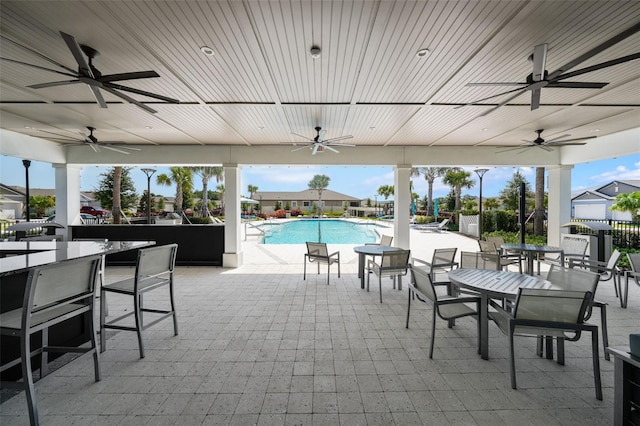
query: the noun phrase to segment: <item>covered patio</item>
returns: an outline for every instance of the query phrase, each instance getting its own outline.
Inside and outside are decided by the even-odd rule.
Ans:
[[[375,291],[360,290],[356,255],[348,244],[329,247],[341,251],[342,278],[333,273],[328,287],[324,273],[302,279],[303,245],[258,245],[250,237],[245,246],[245,263],[237,268],[177,267],[176,284],[180,334],[174,337],[169,321],[145,332],[146,358],[140,360],[135,333],[121,332],[110,336],[102,358],[103,380],[94,383],[90,358],[60,368],[36,385],[42,424],[133,425],[187,424],[284,425],[469,424],[592,425],[611,424],[613,413],[613,362],[601,359],[604,400],[599,402],[594,396],[589,338],[566,344],[566,365],[535,356],[535,339],[516,338],[516,360],[519,390],[510,389],[507,338],[494,326],[490,326],[490,361],[482,360],[476,352],[476,324],[474,319],[460,319],[452,330],[442,320],[437,323],[434,358],[428,359],[431,308],[423,304],[414,305],[409,330],[404,327],[408,290],[392,290],[390,280],[383,281],[384,303],[380,304]],[[621,309],[609,282],[598,288],[598,299],[608,303],[610,346],[627,346],[629,333],[636,332],[640,308],[640,288],[631,287],[629,309]],[[428,260],[436,247],[456,247],[460,250],[477,251],[477,241],[455,233],[427,233],[411,230],[412,256]],[[0,405],[1,424],[28,424],[24,394],[19,394]],[[131,274],[130,268],[108,267],[107,283]],[[125,300],[109,299],[110,316],[129,308]],[[598,314],[591,320],[598,325]]]

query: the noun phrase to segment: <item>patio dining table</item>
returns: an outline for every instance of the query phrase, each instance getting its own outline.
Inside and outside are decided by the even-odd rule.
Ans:
[[[465,269],[461,268],[450,271],[448,274],[450,281],[456,286],[472,290],[480,294],[481,299],[479,316],[478,321],[480,321],[480,354],[483,359],[489,359],[488,311],[489,299],[505,299],[514,300],[517,296],[520,288],[551,289],[554,285],[550,282],[541,278],[509,271],[486,270],[480,269]]]
[[[558,247],[542,245],[515,243],[506,243],[501,245],[501,249],[504,251],[517,251],[522,252],[525,254],[527,261],[526,273],[530,275],[534,275],[534,258],[536,254],[558,253],[560,256],[560,264],[564,264],[564,251],[562,248]]]

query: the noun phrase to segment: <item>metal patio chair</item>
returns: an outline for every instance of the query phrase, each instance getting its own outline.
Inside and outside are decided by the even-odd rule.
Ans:
[[[4,364],[0,368],[0,372],[21,364],[22,382],[2,382],[3,386],[21,388],[25,390],[30,421],[31,425],[38,425],[39,421],[32,368],[32,357],[40,355],[40,379],[48,373],[48,353],[88,353],[93,355],[94,373],[96,383],[101,379],[96,332],[93,319],[95,315],[95,296],[97,276],[101,261],[101,256],[93,256],[70,260],[31,269],[27,279],[23,307],[0,314],[0,334],[19,338],[20,357]],[[89,347],[65,346],[57,346],[49,345],[48,336],[49,327],[58,326],[71,319],[77,319],[78,315],[87,318],[84,322],[89,334]],[[39,348],[32,349],[32,338],[33,334],[40,334],[43,342]]]
[[[578,341],[584,331],[591,333],[593,371],[595,384],[596,398],[602,401],[602,392],[598,348],[598,326],[584,323],[585,313],[593,296],[590,291],[575,291],[521,288],[518,294],[513,312],[508,312],[495,302],[490,301],[493,310],[489,314],[504,334],[508,335],[510,365],[511,387],[517,390],[516,377],[514,336],[536,337],[541,335],[557,337],[559,341]]]
[[[411,302],[414,296],[419,300],[426,303],[428,299],[433,305],[432,312],[431,335],[429,358],[433,358],[436,316],[448,322],[448,327],[452,328],[455,319],[467,316],[475,316],[477,321],[479,311],[480,297],[470,296],[459,297],[443,296],[438,295],[432,283],[430,274],[423,269],[414,267],[410,264],[411,280],[408,286],[409,288],[406,322],[406,328],[409,328],[409,322]],[[478,320],[478,340],[477,344],[479,348],[480,329],[479,331],[480,324]],[[467,305],[469,304],[475,305],[475,309]]]
[[[112,329],[130,331],[135,331],[138,339],[140,358],[145,358],[144,345],[142,335],[142,331],[167,318],[173,318],[174,335],[178,335],[178,328],[174,297],[173,277],[178,244],[168,244],[168,245],[139,249],[134,276],[124,280],[104,285],[101,290],[100,338],[102,353],[106,348],[106,342],[105,329]],[[106,293],[113,293],[130,296],[133,300],[133,310],[106,322]],[[143,298],[144,294],[163,287],[168,288],[170,309],[147,308],[143,306]],[[135,326],[123,325],[121,321],[131,316],[135,317]],[[145,324],[143,314],[152,314],[155,318]]]
[[[369,291],[370,278],[370,274],[373,273],[378,276],[380,295],[380,303],[382,303],[382,277],[385,276],[392,277],[394,281],[394,289],[396,277],[400,277],[407,274],[409,265],[410,250],[399,250],[397,251],[386,251],[382,254],[380,263],[379,264],[372,260],[369,260],[367,264],[367,291]]]
[[[320,264],[327,264],[327,285],[329,285],[330,267],[334,264],[338,264],[338,278],[340,278],[340,252],[338,251],[329,254],[326,243],[307,242],[307,252],[304,256],[304,268],[303,279],[306,280],[306,271],[307,261],[311,263],[315,262],[318,266],[318,274],[320,274]]]

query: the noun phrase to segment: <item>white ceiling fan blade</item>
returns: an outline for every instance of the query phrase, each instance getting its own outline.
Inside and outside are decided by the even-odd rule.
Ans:
[[[330,146],[326,145],[324,145],[324,148],[333,152],[338,153],[339,153],[339,151],[335,149]]]
[[[317,153],[320,146],[320,145],[321,144],[317,143],[313,145],[312,155],[315,155]]]
[[[321,129],[318,135],[318,142],[323,142],[324,140],[324,138],[327,132],[325,129]]]
[[[353,136],[351,135],[344,135],[346,136],[337,137],[325,140],[323,140],[323,143],[332,143],[337,141],[349,139],[353,138]]]
[[[553,151],[553,149],[544,145],[544,144],[535,145],[535,147],[537,147],[546,151],[549,152]]]
[[[569,135],[564,135],[564,136],[552,139],[552,140],[547,141],[547,144],[554,143],[558,143],[575,142],[597,138],[597,136],[591,136],[575,138],[562,140],[558,140],[565,136],[571,136]]]
[[[355,147],[357,146],[353,144],[335,143],[331,143],[329,144],[325,143],[325,146],[331,145],[335,146],[344,147]]]
[[[90,142],[87,142],[87,143],[91,148],[94,152],[98,153],[99,152],[99,148],[94,144]]]
[[[290,152],[300,151],[301,150],[305,149],[309,147],[310,146],[306,145],[304,146],[298,147],[291,150]]]
[[[102,148],[113,151],[121,153],[127,155],[131,154],[130,153],[126,151],[116,148],[112,147],[114,146],[104,145],[100,145]]]
[[[102,141],[101,139],[100,143],[102,147],[111,146],[119,149],[123,149],[133,151],[143,151],[139,148],[127,146],[120,141]],[[115,146],[113,145],[116,144]]]
[[[290,133],[293,135],[297,136],[306,140],[310,142],[314,142],[314,140],[305,136],[295,133]]]
[[[546,43],[536,46],[535,46],[533,54],[533,68],[532,77],[533,81],[540,81],[544,79],[544,75],[546,68],[546,61],[548,45]]]
[[[525,145],[521,145],[514,147],[512,147],[502,150],[496,152],[500,153],[507,152],[522,149],[526,149],[531,147],[535,145],[529,144]]]

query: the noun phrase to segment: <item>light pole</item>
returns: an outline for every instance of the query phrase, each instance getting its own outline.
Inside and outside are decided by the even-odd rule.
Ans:
[[[378,208],[377,195],[374,195],[375,202],[374,209],[374,216],[378,217]]]
[[[25,168],[25,178],[26,200],[26,221],[30,223],[30,203],[29,180],[29,169],[31,162],[30,160],[23,160],[23,165]]]
[[[482,218],[483,220],[482,213],[482,182],[484,174],[490,170],[488,169],[475,169],[474,172],[478,175],[480,183],[479,196],[479,217],[478,232],[479,230],[478,238],[481,239],[482,237]]]
[[[142,168],[141,170],[147,177],[148,188],[147,193],[147,224],[151,224],[151,206],[150,201],[151,203],[150,190],[150,181],[152,176],[156,171],[156,169],[146,168]]]

